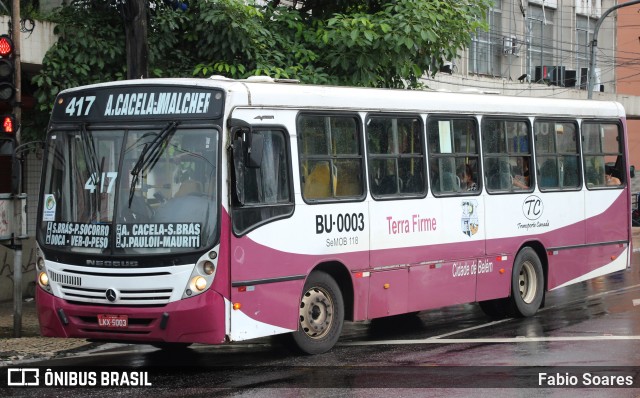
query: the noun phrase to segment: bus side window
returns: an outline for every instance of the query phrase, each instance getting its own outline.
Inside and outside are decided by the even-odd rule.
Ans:
[[[535,120],[534,125],[538,183],[540,190],[550,189],[575,190],[581,187],[579,164],[580,155],[577,123],[572,120]]]
[[[614,188],[623,186],[626,177],[621,134],[621,128],[617,123],[611,122],[583,122],[582,127],[582,140],[583,144],[585,177],[587,184],[587,188]]]
[[[356,199],[362,199],[364,195],[363,173],[364,169],[360,131],[357,117],[350,115],[339,115],[301,114],[297,121],[298,151],[299,155],[302,195],[305,200]]]
[[[482,119],[482,125],[485,172],[484,176],[487,184],[487,189],[490,193],[497,192],[502,193],[506,192],[519,193],[532,191],[532,156],[531,131],[529,122],[524,119],[520,120],[490,116]]]
[[[245,193],[244,202],[233,207],[232,214],[234,233],[241,235],[261,225],[289,216],[293,211],[293,201],[291,183],[290,158],[288,148],[288,136],[286,132],[281,130],[264,130],[257,129],[253,131],[263,136],[262,159],[259,167],[249,167],[245,165],[242,173]]]
[[[367,148],[369,160],[369,177],[371,194],[376,199],[381,199],[403,197],[420,197],[425,195],[425,183],[424,179],[425,159],[421,120],[417,117],[398,116],[392,115],[377,115],[369,117],[366,123]]]

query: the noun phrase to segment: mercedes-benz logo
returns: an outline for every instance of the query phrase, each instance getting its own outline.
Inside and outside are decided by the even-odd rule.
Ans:
[[[115,290],[113,289],[108,289],[106,292],[106,296],[107,300],[111,302],[115,302],[117,298],[117,295]]]

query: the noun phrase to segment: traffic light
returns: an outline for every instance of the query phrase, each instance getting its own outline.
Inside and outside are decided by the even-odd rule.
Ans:
[[[15,174],[20,171],[20,166],[15,156],[15,131],[16,127],[15,123],[15,119],[13,115],[8,114],[0,116],[0,122],[2,126],[2,130],[0,133],[0,193],[14,193],[18,191],[19,175]]]
[[[15,138],[16,123],[14,115],[2,115],[0,117],[2,136],[9,138]]]
[[[8,35],[0,35],[0,102],[8,102],[12,100],[15,94],[15,87],[14,76],[15,72],[14,61],[14,43]]]

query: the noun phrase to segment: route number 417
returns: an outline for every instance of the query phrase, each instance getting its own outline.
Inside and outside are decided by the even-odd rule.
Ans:
[[[117,172],[109,172],[105,173],[103,172],[99,181],[96,182],[96,173],[93,173],[85,183],[84,188],[92,193],[94,193],[97,187],[97,183],[100,183],[99,193],[104,193],[106,188],[106,193],[111,193],[115,184],[116,178],[118,174]],[[107,185],[105,180],[109,180]]]
[[[82,97],[72,97],[70,101],[65,109],[65,113],[71,116],[88,116],[91,108],[95,100],[96,96],[86,96]]]

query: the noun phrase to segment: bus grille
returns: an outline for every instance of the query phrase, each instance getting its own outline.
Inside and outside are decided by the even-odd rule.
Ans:
[[[63,274],[59,274],[55,272],[51,271],[49,271],[49,275],[50,275],[52,281],[67,285],[80,286],[82,285],[82,281],[81,277],[76,276],[72,276]]]
[[[124,289],[117,292],[117,299],[113,302],[107,300],[107,289],[100,289],[84,288],[69,286],[61,286],[61,290],[66,300],[70,301],[86,303],[116,305],[163,305],[169,303],[173,289],[169,288],[161,289]]]

